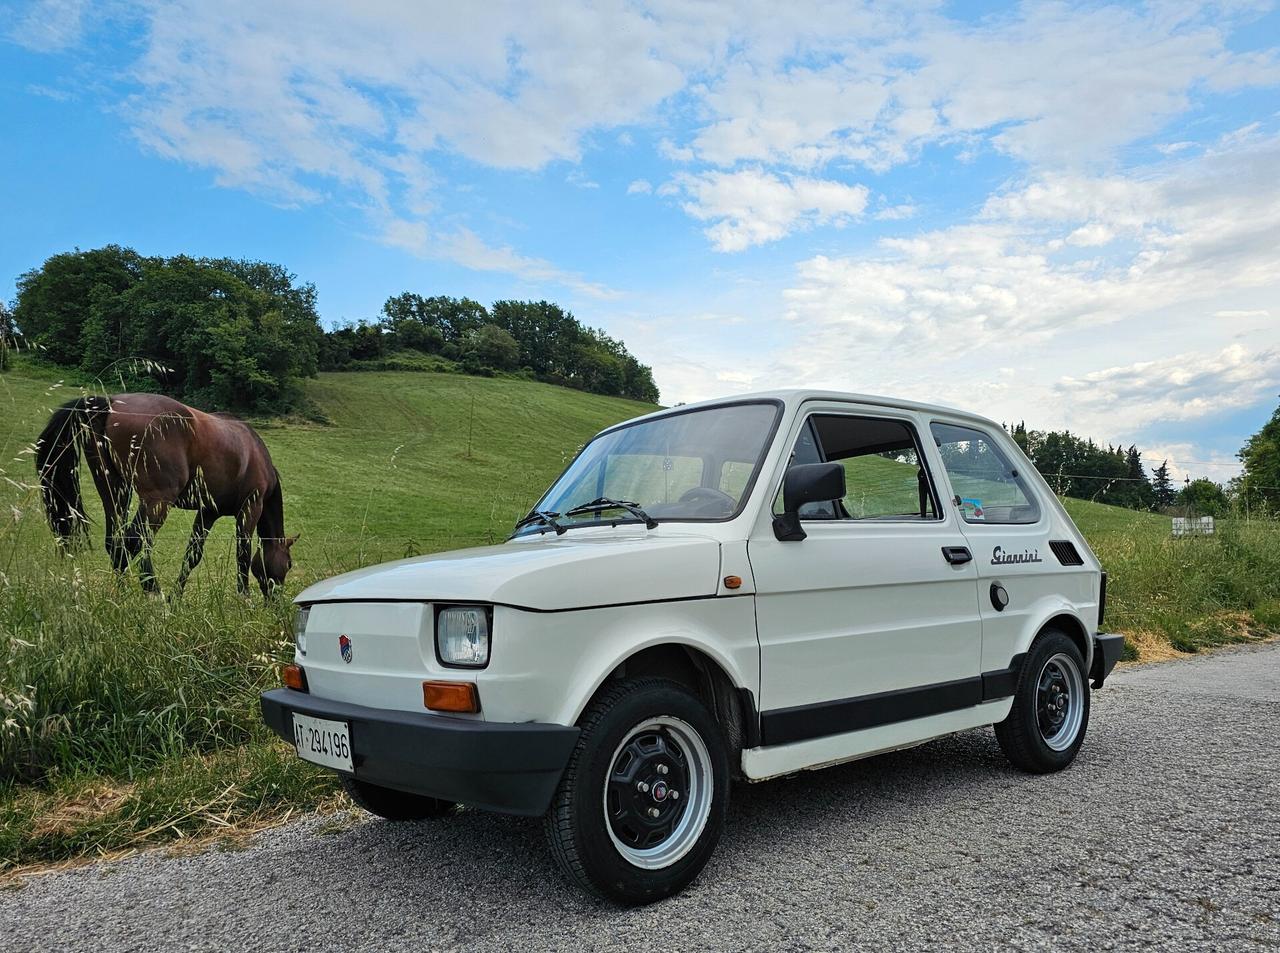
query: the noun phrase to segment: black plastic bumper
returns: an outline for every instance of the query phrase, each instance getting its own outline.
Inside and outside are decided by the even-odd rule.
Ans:
[[[1090,673],[1093,688],[1100,688],[1114,668],[1121,656],[1124,645],[1124,637],[1120,634],[1100,634],[1094,635],[1094,647],[1093,660]]]
[[[349,723],[355,778],[378,785],[506,813],[537,816],[546,811],[580,731],[575,727],[532,723],[491,723],[440,715],[378,709],[323,699],[284,687],[261,695],[262,714],[268,725],[291,745],[294,741],[292,712]]]

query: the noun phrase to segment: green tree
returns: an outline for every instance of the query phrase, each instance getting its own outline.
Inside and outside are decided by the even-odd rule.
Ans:
[[[507,330],[492,324],[485,324],[466,333],[461,346],[461,357],[464,368],[473,373],[498,370],[510,370],[516,367],[519,356],[519,347],[514,337]]]
[[[1177,495],[1170,478],[1167,458],[1153,472],[1152,488],[1153,492],[1153,502],[1155,507],[1161,509],[1174,505],[1177,499]]]
[[[115,246],[55,256],[19,278],[19,296],[15,316],[19,326],[56,362],[77,366],[121,389],[164,389],[193,402],[219,408],[265,412],[286,410],[302,402],[301,378],[316,374],[323,335],[316,315],[314,286],[300,283],[282,266],[266,262],[225,259],[143,258],[130,249]],[[166,369],[158,381],[154,373],[156,366]]]
[[[3,301],[0,301],[0,371],[8,370],[11,363],[11,354],[15,344],[15,325],[10,311]]]
[[[129,289],[142,278],[144,259],[131,249],[109,245],[98,249],[63,253],[47,259],[40,268],[26,272],[17,279],[18,295],[13,317],[23,336],[33,345],[43,348],[47,356],[56,363],[70,365],[109,363],[115,356],[85,353],[83,330],[94,306]],[[95,344],[107,337],[106,331],[95,334]]]
[[[468,298],[457,299],[445,296],[425,297],[408,291],[387,299],[383,306],[384,323],[397,334],[415,326],[422,329],[433,329],[439,333],[443,343],[457,343],[470,331],[489,322],[489,313],[480,303]],[[430,341],[434,336],[428,335],[420,340]]]
[[[1220,517],[1226,515],[1230,509],[1229,499],[1221,486],[1212,480],[1201,478],[1189,482],[1178,494],[1177,503],[1189,509],[1194,515]]]
[[[1238,455],[1243,465],[1243,470],[1235,485],[1244,503],[1251,508],[1264,506],[1271,512],[1280,514],[1280,406],[1257,433],[1250,437]]]

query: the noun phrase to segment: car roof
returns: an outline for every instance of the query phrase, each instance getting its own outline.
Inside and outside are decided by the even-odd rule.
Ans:
[[[964,419],[990,427],[1004,429],[994,421],[978,414],[940,404],[932,404],[899,398],[822,389],[790,388],[741,394],[712,399],[666,408],[625,421],[601,431],[603,433],[642,421],[694,410],[737,404],[769,401],[780,403],[791,409],[812,401],[824,401],[845,402],[884,408],[899,409]]]

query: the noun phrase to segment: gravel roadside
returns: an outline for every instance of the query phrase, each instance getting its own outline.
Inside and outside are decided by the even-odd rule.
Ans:
[[[310,819],[261,835],[247,848],[172,859],[159,853],[33,878],[23,888],[0,893],[0,950],[166,951],[171,950],[624,950],[630,951],[936,948],[1269,950],[1280,945],[1280,643],[1121,671],[1095,698],[1089,735],[1076,765],[1056,777],[1027,777],[1006,766],[990,730],[971,732],[902,752],[784,780],[736,787],[724,839],[704,874],[683,895],[651,907],[626,910],[582,896],[557,876],[535,821],[467,811],[435,823],[393,825],[356,818]]]

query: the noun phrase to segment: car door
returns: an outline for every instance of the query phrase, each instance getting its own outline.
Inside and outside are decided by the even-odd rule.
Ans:
[[[943,551],[966,546],[956,512],[943,504],[920,444],[920,422],[911,413],[834,403],[806,405],[791,434],[791,464],[839,461],[846,471],[846,497],[832,504],[811,504],[800,511],[805,540],[781,542],[768,531],[755,533],[748,547],[756,587],[757,627],[761,653],[761,730],[766,747],[844,733],[971,706],[979,700],[981,635],[973,561],[948,561]],[[778,494],[780,474],[770,492]]]
[[[1047,502],[1040,499],[1035,484],[1022,470],[1031,466],[1008,437],[993,427],[967,420],[933,417],[929,426],[937,456],[952,494],[951,509],[958,514],[974,557],[983,627],[982,665],[985,673],[1008,669],[1019,646],[1026,646],[1039,623],[1057,611],[1092,601],[1091,575],[1070,540],[1052,540],[1052,523]]]

